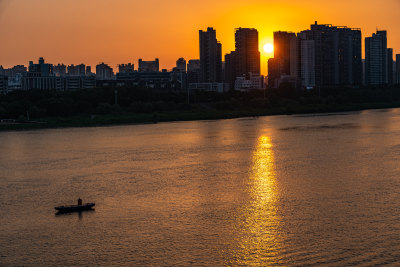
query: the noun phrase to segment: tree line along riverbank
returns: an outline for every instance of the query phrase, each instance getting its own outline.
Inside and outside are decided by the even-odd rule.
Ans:
[[[15,130],[63,127],[80,127],[125,124],[152,123],[172,121],[202,120],[272,115],[316,113],[350,111],[368,109],[400,107],[400,86],[376,87],[348,88],[344,87],[316,89],[304,91],[298,91],[288,85],[283,85],[279,88],[248,92],[231,91],[226,93],[183,91],[160,89],[126,88],[101,88],[72,91],[16,91],[9,94],[0,96],[0,130]]]

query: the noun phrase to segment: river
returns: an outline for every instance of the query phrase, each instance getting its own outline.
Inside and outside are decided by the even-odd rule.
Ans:
[[[400,108],[346,113],[263,117],[208,121],[180,122],[110,127],[54,129],[0,133],[0,265],[12,266],[17,265],[118,266],[123,265],[146,266],[280,266],[307,265],[311,266],[378,265],[400,263]],[[75,204],[80,196],[84,202],[96,202],[95,211],[56,215],[54,205]]]

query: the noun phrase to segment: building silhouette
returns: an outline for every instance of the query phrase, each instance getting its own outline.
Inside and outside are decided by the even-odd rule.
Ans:
[[[392,48],[388,48],[387,51],[387,60],[388,80],[388,84],[390,85],[394,84],[394,72],[393,74],[394,68],[393,51],[393,49]]]
[[[85,64],[81,64],[77,65],[72,64],[67,67],[68,76],[84,76],[86,75],[85,70],[86,72],[86,68]]]
[[[159,59],[157,58],[153,61],[144,61],[141,59],[138,60],[138,71],[141,72],[159,72]]]
[[[176,62],[176,71],[181,72],[186,72],[186,60],[183,58],[179,58]]]
[[[53,65],[45,62],[44,58],[40,56],[38,64],[34,64],[33,61],[30,61],[29,64],[27,76],[23,80],[23,90],[30,90],[34,89],[41,90],[56,89],[55,82],[55,77],[53,73]]]
[[[352,86],[358,86],[362,84],[363,70],[361,51],[361,29],[355,29],[342,26],[333,26],[330,24],[318,24],[316,21],[309,29],[301,32],[296,35],[286,32],[278,32],[274,33],[274,43],[277,47],[273,59],[269,59],[269,84],[273,87],[277,87],[279,79],[286,76],[290,76],[301,81],[302,86],[307,87],[334,87],[343,85]],[[293,80],[286,77],[285,80]]]
[[[192,59],[188,61],[187,66],[187,72],[198,71],[200,70],[200,60],[198,59]]]
[[[370,37],[365,38],[365,80],[367,85],[382,85],[388,83],[388,60],[387,37],[387,31],[378,31]]]
[[[91,66],[86,66],[86,76],[92,76],[93,74],[91,70]]]
[[[23,89],[23,81],[25,76],[26,78],[27,74],[27,68],[23,65],[17,65],[10,68],[4,69],[1,65],[0,68],[0,75],[4,76],[3,81],[8,78],[8,83],[7,88],[2,92],[7,93],[15,90],[19,90]]]
[[[188,61],[187,66],[187,77],[188,83],[199,83],[200,81],[200,60],[198,59],[192,59]]]
[[[62,77],[66,76],[67,72],[67,68],[66,65],[62,64],[58,64],[54,66],[53,65],[53,70],[54,74],[58,77]]]
[[[127,73],[134,72],[134,64],[130,63],[126,64],[119,64],[118,67],[118,72],[121,73]]]
[[[96,66],[96,79],[99,80],[109,80],[113,79],[114,76],[113,69],[108,65],[103,62],[97,65]]]
[[[225,55],[225,59],[224,78],[225,82],[229,84],[230,89],[234,88],[237,75],[237,56],[236,58],[237,53],[234,51],[232,51],[232,52]]]
[[[315,75],[315,40],[308,40],[305,33],[298,33],[297,38],[291,39],[290,58],[290,75],[297,78],[301,80],[303,86],[307,88],[312,88],[316,86]]]
[[[9,93],[8,88],[8,76],[6,76],[1,73],[0,76],[0,94],[5,94]],[[2,67],[1,68],[2,70]]]
[[[258,37],[258,30],[251,28],[236,28],[235,31],[235,50],[225,55],[225,71],[224,78],[225,82],[229,83],[230,88],[235,88],[235,83],[237,78],[239,78],[238,83],[243,85],[243,77],[245,77],[246,84],[250,84],[250,76],[254,81],[256,76],[260,76],[260,57]]]
[[[291,44],[292,40],[296,38],[296,34],[292,32],[287,32],[277,31],[279,32],[274,32],[274,57],[277,62],[278,68],[279,68],[279,72],[283,75],[290,75],[290,60]]]
[[[258,37],[258,32],[256,29],[248,28],[238,28],[235,32],[235,49],[236,57],[236,76],[249,75],[249,73],[256,75],[260,75],[260,57]]]
[[[278,80],[283,76],[287,76],[291,74],[291,44],[292,40],[296,38],[296,34],[292,32],[287,32],[279,31],[274,33],[274,58],[268,60],[268,83],[274,87],[277,87]],[[292,51],[293,53],[298,51]]]
[[[209,27],[206,31],[199,30],[199,39],[200,61],[200,82],[206,83],[210,83],[221,82],[222,78],[222,48],[221,43],[217,40],[216,36],[216,32],[213,28]]]
[[[396,83],[399,84],[400,84],[400,54],[396,54],[396,73],[395,71],[396,75]]]
[[[357,85],[362,85],[362,79],[361,33],[359,28],[354,29],[352,28],[337,26],[333,26],[329,24],[318,24],[316,21],[315,24],[311,25],[311,29],[303,32],[307,40],[314,40],[315,52],[315,74],[316,86]]]

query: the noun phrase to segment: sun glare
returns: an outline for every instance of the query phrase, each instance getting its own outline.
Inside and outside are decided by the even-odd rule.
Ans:
[[[263,47],[265,52],[268,53],[272,53],[274,49],[273,45],[270,43],[268,43],[263,46],[265,47]]]

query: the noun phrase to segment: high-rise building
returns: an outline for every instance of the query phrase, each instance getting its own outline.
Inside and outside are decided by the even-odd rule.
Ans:
[[[345,27],[333,26],[329,24],[318,24],[317,22],[311,26],[311,30],[301,32],[305,34],[307,40],[314,40],[315,52],[315,78],[317,86],[357,85],[362,85],[362,68],[361,45],[361,30],[357,28],[355,29]]]
[[[345,85],[358,86],[362,84],[363,68],[361,54],[361,30],[327,24],[320,24],[316,23],[311,25],[311,29],[303,31],[298,34],[296,39],[291,38],[290,45],[290,75],[302,79],[302,85],[308,87],[318,86],[327,87]],[[287,59],[286,57],[280,65],[279,59],[276,63],[277,70],[273,72],[277,75],[287,72]],[[287,43],[290,38],[289,34],[280,33],[282,42]]]
[[[213,28],[209,27],[206,31],[199,30],[200,69],[200,81],[204,83],[211,83],[220,82],[222,79],[222,48],[221,43],[219,43],[216,37],[216,32]]]
[[[309,88],[315,87],[316,83],[315,82],[315,40],[307,40],[307,36],[303,33],[299,33],[297,38],[291,40],[290,59],[290,75],[293,77],[300,78],[302,82],[302,86]]]
[[[144,61],[141,59],[139,59],[138,64],[138,71],[141,72],[159,72],[159,59],[157,58],[153,61]]]
[[[232,51],[231,53],[225,55],[225,63],[224,80],[227,84],[228,83],[230,88],[234,88],[235,84],[235,81],[237,77],[236,67],[237,63],[236,55],[237,55],[236,51]]]
[[[291,57],[293,57],[292,61],[296,60],[296,57],[299,63],[299,58],[298,47],[299,43],[292,43],[295,38],[296,38],[296,34],[291,32],[285,32],[279,31],[274,33],[274,56],[273,60],[268,60],[268,82],[271,87],[276,87],[278,79],[282,76],[286,76],[291,74],[291,67],[296,67],[292,71],[297,72],[300,70],[298,65],[291,64]],[[291,45],[296,47],[295,49],[291,49]]]
[[[183,58],[179,58],[176,62],[176,70],[179,72],[186,72],[186,60]]]
[[[260,56],[258,38],[258,32],[256,29],[248,28],[237,28],[235,31],[235,50],[230,53],[225,55],[224,78],[225,82],[228,83],[231,89],[235,88],[235,82],[238,77],[240,77],[240,81],[244,76],[246,81],[250,80],[250,76],[255,77],[260,75]]]
[[[387,31],[378,31],[375,33],[373,33],[372,37],[365,38],[365,81],[367,85],[382,85],[388,83],[388,74],[387,37]]]
[[[260,75],[260,57],[258,37],[258,32],[256,29],[248,28],[239,28],[235,30],[235,48],[236,70],[236,77],[245,75],[247,76],[251,73],[255,75]]]
[[[397,84],[400,84],[400,54],[396,54],[396,78]]]
[[[279,69],[279,73],[282,75],[290,75],[290,62],[291,44],[292,40],[296,38],[296,34],[292,32],[287,32],[277,31],[279,32],[274,32],[274,58],[276,59]]]
[[[393,65],[394,62],[393,57],[393,50],[392,48],[388,48],[387,51],[387,60],[388,80],[388,84],[390,85],[394,84],[394,80]]]

